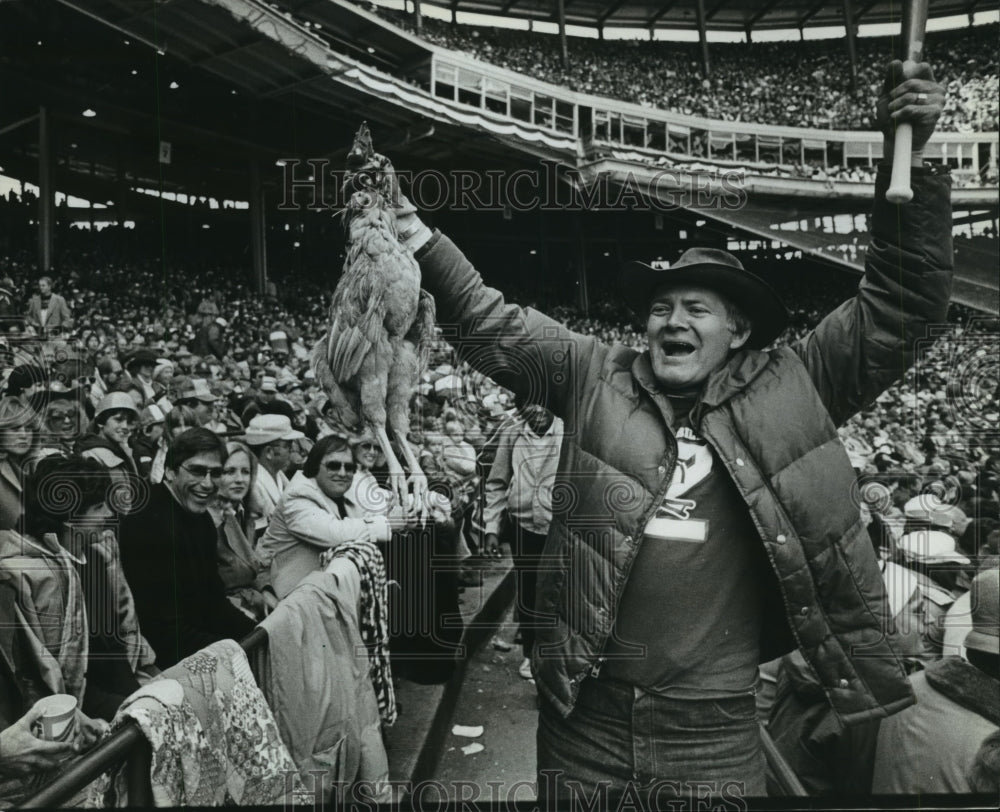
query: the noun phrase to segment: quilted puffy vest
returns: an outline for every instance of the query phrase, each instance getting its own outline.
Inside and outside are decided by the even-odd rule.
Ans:
[[[762,661],[798,646],[817,673],[832,705],[846,723],[894,712],[913,701],[892,638],[894,633],[875,554],[852,495],[855,476],[832,422],[800,358],[788,348],[768,354],[748,351],[734,358],[721,376],[734,391],[717,406],[703,400],[691,416],[742,494],[765,547],[774,578],[766,588]],[[649,377],[647,357],[618,346],[606,352],[598,379],[585,387],[578,412],[569,414],[558,479],[553,494],[553,516],[538,592],[538,610],[551,616],[553,625],[538,630],[534,662],[539,688],[564,713],[569,714],[583,680],[599,668],[601,652],[613,626],[617,607],[647,521],[668,485],[676,456],[676,440],[667,428],[664,398],[639,384]]]
[[[741,350],[709,378],[691,416],[740,490],[771,564],[771,582],[766,585],[762,662],[797,646],[813,669],[840,721],[850,724],[892,714],[914,701],[904,674],[876,557],[853,496],[856,477],[834,427],[872,401],[910,367],[929,326],[945,320],[953,276],[949,177],[934,167],[912,168],[913,202],[897,207],[884,200],[890,172],[881,166],[877,176],[871,240],[857,297],[844,303],[794,346],[766,352]],[[647,355],[574,333],[537,311],[508,304],[499,291],[488,287],[452,242],[438,233],[417,251],[425,287],[436,297],[438,320],[465,361],[530,402],[545,404],[566,423],[558,477],[552,496],[553,516],[539,579],[536,610],[551,617],[551,625],[537,630],[533,662],[540,692],[563,714],[570,714],[582,681],[597,671],[647,519],[667,488],[677,453],[669,404],[653,382]]]

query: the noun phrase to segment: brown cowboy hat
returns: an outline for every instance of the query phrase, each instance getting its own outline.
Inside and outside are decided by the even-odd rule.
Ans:
[[[640,317],[647,317],[653,293],[663,285],[693,285],[707,288],[720,294],[740,308],[751,321],[752,330],[746,346],[755,349],[762,349],[781,333],[788,323],[788,312],[778,295],[764,280],[746,270],[735,256],[723,250],[707,248],[693,248],[684,252],[678,260],[667,268],[655,268],[641,261],[631,261],[623,267],[620,278],[622,295],[627,305]]]

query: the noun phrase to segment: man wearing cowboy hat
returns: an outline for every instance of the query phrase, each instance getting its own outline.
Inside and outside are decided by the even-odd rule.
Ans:
[[[147,401],[155,401],[165,390],[163,386],[155,383],[152,378],[159,359],[157,355],[152,349],[140,348],[131,353],[127,358],[124,365],[127,373],[142,389]]]
[[[421,265],[422,285],[436,297],[439,322],[455,326],[455,343],[473,365],[526,400],[549,408],[565,425],[548,537],[538,568],[536,643],[531,660],[541,700],[537,748],[541,799],[582,798],[615,804],[630,787],[652,805],[709,794],[764,795],[764,769],[754,699],[758,665],[798,646],[842,723],[849,725],[885,716],[912,704],[874,551],[851,495],[855,475],[835,428],[870,403],[911,365],[915,342],[946,315],[953,271],[948,172],[922,166],[921,152],[943,107],[944,93],[924,63],[901,82],[902,64],[889,70],[878,113],[889,157],[893,123],[908,122],[913,128],[912,203],[900,206],[888,203],[889,161],[879,167],[866,272],[856,295],[794,344],[766,350],[787,324],[786,309],[769,286],[724,250],[691,248],[667,269],[634,263],[625,268],[623,295],[646,325],[648,351],[602,344],[596,337],[575,333],[531,308],[507,304],[499,291],[488,287],[453,242],[423,225],[410,201],[398,196],[397,232]]]
[[[220,316],[217,304],[209,298],[199,304],[197,314],[199,321],[199,326],[192,343],[192,350],[194,354],[203,356],[211,354],[221,359],[227,354],[228,346],[224,336],[224,330],[229,324]]]
[[[253,497],[261,512],[255,524],[255,531],[258,537],[265,531],[277,504],[289,483],[286,473],[291,460],[291,442],[305,437],[302,432],[293,429],[288,417],[276,414],[261,414],[250,420],[243,439],[256,455],[260,464],[254,487]]]

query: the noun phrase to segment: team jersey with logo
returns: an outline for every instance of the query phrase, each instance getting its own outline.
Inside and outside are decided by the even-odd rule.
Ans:
[[[676,402],[678,454],[670,485],[659,509],[646,526],[644,539],[632,568],[619,607],[614,633],[606,648],[603,675],[633,684],[652,692],[677,697],[722,697],[751,692],[756,683],[762,610],[761,585],[767,563],[762,543],[740,494],[708,444],[692,428],[687,419],[690,402]]]

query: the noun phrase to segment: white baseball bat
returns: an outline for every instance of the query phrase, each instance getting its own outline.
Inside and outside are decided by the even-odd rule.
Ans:
[[[913,196],[910,181],[911,177],[912,125],[905,123],[901,123],[896,126],[893,150],[893,159],[890,184],[885,197],[888,201],[898,205],[909,202]],[[904,76],[913,63],[920,62],[922,57],[928,8],[928,0],[910,0],[908,7],[908,14],[904,14],[901,33],[904,38],[904,49],[906,56],[904,67]]]

